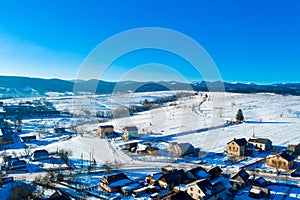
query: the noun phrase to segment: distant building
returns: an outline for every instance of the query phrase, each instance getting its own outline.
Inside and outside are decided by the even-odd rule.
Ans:
[[[124,173],[119,173],[117,174],[111,175],[103,177],[100,181],[100,187],[104,190],[108,192],[121,192],[121,188],[132,183],[132,179],[131,181]]]
[[[288,150],[289,150],[297,154],[300,154],[300,144],[295,145],[293,144],[294,145],[290,145],[288,146]]]
[[[36,136],[35,135],[31,135],[29,136],[23,136],[22,135],[21,140],[23,143],[34,142],[36,141]]]
[[[172,154],[179,156],[183,156],[194,153],[195,151],[195,149],[193,145],[189,143],[170,143],[169,148]]]
[[[189,184],[187,184],[187,192],[190,196],[191,197],[196,200],[203,199],[207,199],[212,195],[213,187],[210,181],[206,179],[201,179],[203,180],[197,180]]]
[[[43,150],[38,150],[34,151],[31,157],[31,160],[35,161],[38,160],[49,159],[49,154],[47,150],[41,149]]]
[[[223,172],[221,168],[218,166],[216,166],[212,168],[207,172],[211,175],[210,176],[211,180],[215,179],[221,176],[222,172]]]
[[[26,163],[27,165],[26,161],[22,160],[17,160],[12,162],[10,167],[8,168],[12,170],[26,168]]]
[[[158,182],[161,188],[169,190],[172,190],[172,188],[178,185],[186,183],[190,180],[191,180],[183,170],[182,169],[180,170],[175,170],[167,174],[164,174],[160,177]]]
[[[236,156],[248,156],[252,155],[253,151],[253,145],[248,143],[246,139],[245,138],[241,138],[239,139],[233,138],[235,139],[227,143],[227,146],[226,150],[227,154],[233,155]]]
[[[58,127],[54,128],[54,133],[62,133],[66,132],[65,129],[66,128],[61,127]]]
[[[195,180],[203,179],[207,179],[210,178],[211,175],[203,168],[200,166],[195,168],[194,168],[187,171],[186,173],[187,175]]]
[[[294,157],[293,157],[286,153],[279,153],[281,154],[271,155],[266,158],[266,164],[273,167],[284,169],[290,169],[294,164]]]
[[[148,176],[145,178],[145,182],[155,186],[159,184],[158,183],[159,177],[160,179],[163,175],[163,173],[154,173],[156,174],[152,174]]]
[[[241,169],[241,170],[230,178],[230,182],[234,189],[235,189],[239,190],[244,188],[248,185],[249,181],[249,179],[250,175],[243,169]]]
[[[12,137],[13,132],[11,128],[1,128],[0,131],[0,145],[3,144],[10,144],[14,143],[14,141]]]
[[[272,149],[272,144],[271,140],[270,140],[266,138],[252,138],[247,141],[252,144],[253,144],[254,148],[256,148],[262,151],[268,151]]]
[[[129,126],[122,129],[123,134],[122,136],[124,140],[128,140],[133,138],[137,138],[138,136],[138,128],[135,126]]]
[[[108,137],[109,137],[113,135],[114,133],[114,126],[112,125],[100,125],[97,130],[97,134],[101,137],[99,138]]]
[[[268,186],[268,182],[262,177],[258,177],[260,178],[256,178],[252,183],[252,186],[249,193],[249,197],[256,198],[256,199],[265,198],[269,198],[270,196],[270,190],[266,187]]]
[[[134,191],[135,190],[140,188],[143,186],[139,183],[134,183],[127,185],[121,188],[121,190],[124,196],[127,196],[131,195]]]

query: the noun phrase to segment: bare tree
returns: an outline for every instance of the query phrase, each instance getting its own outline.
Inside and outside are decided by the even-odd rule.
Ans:
[[[112,168],[112,164],[107,161],[106,161],[103,167],[104,167],[106,173],[109,174],[111,173]]]
[[[35,198],[34,194],[33,193],[35,189],[32,185],[27,185],[29,184],[22,183],[21,185],[17,185],[12,187],[12,193],[10,197],[9,196],[9,200],[20,200],[18,199],[26,200],[30,200]]]
[[[59,150],[58,154],[61,159],[68,165],[69,165],[69,157],[72,156],[72,151],[70,150],[63,149]]]

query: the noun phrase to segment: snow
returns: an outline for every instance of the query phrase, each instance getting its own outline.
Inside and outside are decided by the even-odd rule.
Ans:
[[[81,154],[83,159],[83,160],[88,161],[90,160],[91,156],[95,159],[97,163],[103,164],[106,162],[114,163],[117,159],[117,161],[123,163],[127,163],[131,161],[131,158],[123,153],[114,149],[114,147],[110,146],[108,140],[102,140],[98,138],[96,138],[92,136],[78,136],[66,141],[61,141],[45,146],[45,149],[51,152],[56,150],[59,149],[63,149],[70,150],[72,153],[71,159],[72,158],[75,160],[81,159]]]
[[[133,116],[113,119],[104,123],[114,125],[115,131],[120,132],[124,126],[138,126],[140,137],[135,141],[147,140],[154,141],[153,146],[159,147],[161,155],[167,154],[165,150],[169,147],[169,142],[186,143],[191,143],[195,148],[212,153],[213,157],[202,159],[212,164],[224,164],[227,159],[225,155],[216,157],[216,153],[223,153],[227,143],[234,138],[246,138],[247,140],[251,137],[269,138],[275,146],[282,148],[292,144],[300,144],[300,138],[298,134],[300,127],[300,96],[284,96],[272,94],[261,94],[211,93],[208,101],[204,101],[200,95],[178,100],[173,104],[148,111],[134,114]],[[124,141],[101,139],[96,137],[96,129],[101,123],[95,120],[74,117],[68,118],[23,119],[24,130],[20,135],[38,135],[39,126],[44,125],[48,133],[39,135],[37,142],[31,143],[29,148],[32,152],[37,148],[55,152],[61,149],[72,150],[71,164],[79,166],[83,162],[85,166],[94,158],[99,166],[107,162],[114,163],[133,164],[132,158],[121,151],[119,147],[130,141]],[[56,108],[62,110],[67,108],[75,112],[86,110],[96,111],[105,109],[110,110],[121,106],[138,105],[145,99],[155,98],[175,94],[171,92],[152,92],[154,93],[123,94],[112,96],[103,95],[95,96],[75,97],[55,96],[61,94],[48,94],[52,97],[46,97],[47,101],[53,102]],[[80,121],[87,123],[78,127],[82,131],[89,134],[79,135],[72,133],[54,134],[52,130],[56,125],[69,128],[71,123]],[[17,144],[3,146],[0,153],[6,148],[7,154],[20,156],[25,154],[25,145],[17,141]],[[241,108],[247,121],[241,124],[224,126],[226,119],[234,119],[237,111]],[[272,185],[271,194],[273,198],[280,199],[290,189],[287,187]],[[255,154],[254,158],[249,158],[241,161],[228,170],[233,171],[246,164],[252,163],[266,156],[266,154]],[[45,168],[51,167],[51,162],[44,162],[30,163],[30,172],[35,172],[42,163]],[[292,188],[287,199],[300,198],[300,192],[298,188]],[[265,171],[277,171],[261,163],[256,166]],[[149,156],[149,160],[158,161],[158,157]],[[149,165],[138,161],[134,161],[136,165]],[[12,102],[17,100],[10,99],[4,102]],[[143,150],[146,146],[140,146]],[[246,192],[243,199],[247,196]]]

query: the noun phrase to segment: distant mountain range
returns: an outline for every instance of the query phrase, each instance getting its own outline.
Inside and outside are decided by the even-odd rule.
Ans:
[[[84,80],[70,81],[55,79],[46,79],[22,77],[6,76],[0,76],[0,97],[5,98],[44,96],[49,93],[58,93],[62,95],[67,94],[82,94],[86,93],[97,94],[108,94],[114,92],[126,92],[130,91],[135,92],[160,91],[169,90],[187,90],[192,89],[198,91],[224,91],[224,87],[226,92],[251,93],[273,93],[285,95],[300,95],[300,83],[282,83],[267,85],[259,85],[252,83],[243,84],[245,83],[207,82],[202,81],[200,82],[184,83],[172,81],[160,82],[138,82],[132,81],[114,82],[110,82],[94,80],[82,81]]]

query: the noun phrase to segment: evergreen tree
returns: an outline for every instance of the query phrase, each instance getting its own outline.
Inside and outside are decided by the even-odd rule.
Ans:
[[[239,122],[243,122],[244,120],[244,118],[243,113],[241,109],[239,109],[236,115],[236,120]]]

